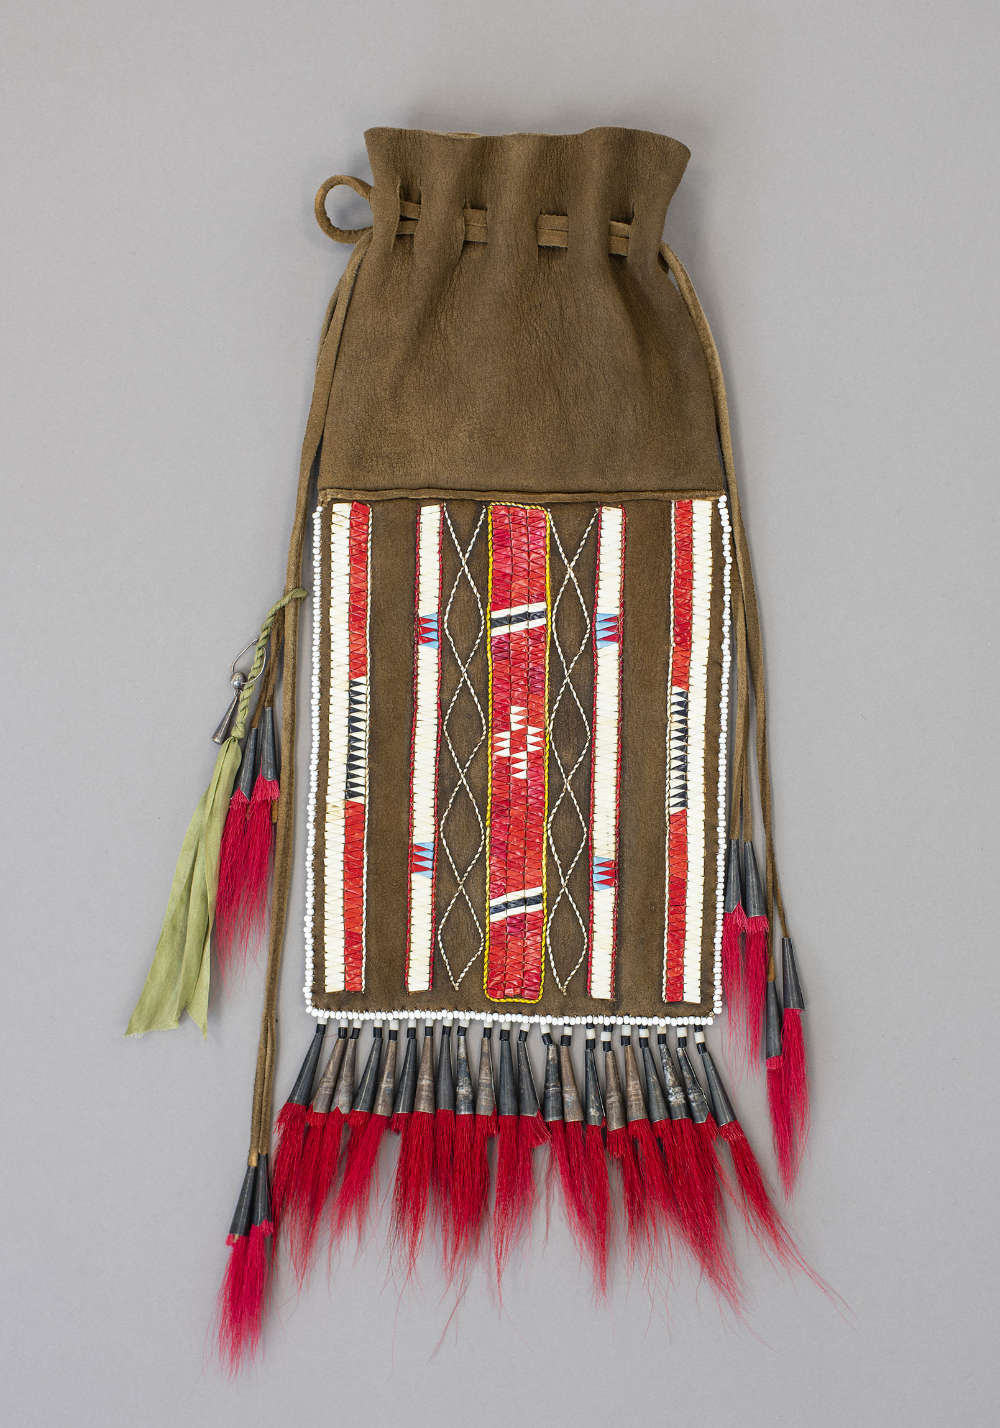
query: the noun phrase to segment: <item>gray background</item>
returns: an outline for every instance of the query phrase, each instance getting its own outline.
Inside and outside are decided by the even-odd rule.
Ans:
[[[997,1158],[990,1040],[997,994],[995,784],[997,540],[997,17],[991,3],[934,4],[494,3],[173,2],[4,5],[3,462],[4,903],[2,1417],[14,1425],[402,1421],[598,1423],[672,1418],[744,1425],[993,1423]],[[665,1311],[638,1282],[595,1309],[559,1212],[509,1274],[502,1311],[482,1278],[454,1315],[433,1267],[402,1293],[376,1241],[299,1297],[282,1274],[261,1365],[233,1385],[212,1363],[208,1330],[242,1158],[259,1008],[259,973],[226,988],[203,1045],[193,1027],[127,1044],[120,1034],[147,967],[184,825],[212,766],[208,735],[226,698],[226,667],[280,584],[318,322],[344,258],[312,222],[312,193],[330,171],[365,173],[365,126],[572,130],[606,122],[647,127],[681,137],[694,151],[666,230],[697,281],[729,371],[745,500],[766,623],[782,872],[808,988],[816,1127],[792,1217],[805,1251],[852,1304],[853,1321],[742,1247],[750,1304],[743,1325],[724,1318],[681,1265]],[[298,876],[283,981],[282,1095],[303,1047]],[[766,1149],[763,1095],[756,1085],[738,1097],[749,1129]],[[364,221],[364,208],[339,206],[340,222]]]

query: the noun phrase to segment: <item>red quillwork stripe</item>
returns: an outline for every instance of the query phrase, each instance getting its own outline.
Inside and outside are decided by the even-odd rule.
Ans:
[[[686,785],[687,732],[686,725],[692,642],[693,534],[693,509],[691,501],[678,501],[673,506],[671,637],[668,742],[668,812],[666,881],[665,978],[664,995],[668,1002],[683,1000],[688,864],[688,839]]]
[[[364,990],[366,899],[366,821],[369,691],[368,633],[370,586],[369,553],[371,508],[356,501],[351,508],[349,534],[349,594],[348,598],[349,708],[347,792],[345,810],[343,867],[344,949],[345,990],[357,992]]]
[[[542,989],[545,912],[545,873],[547,669],[549,626],[548,569],[548,516],[535,507],[494,505],[490,509],[490,794],[488,810],[488,930],[485,979],[486,994],[493,1000],[538,1001]]]
[[[348,619],[349,643],[349,675],[350,679],[366,677],[368,668],[367,638],[368,618],[368,558],[370,507],[356,501],[351,507],[349,543],[350,577]]]
[[[671,685],[673,689],[689,689],[692,634],[693,528],[693,509],[690,501],[678,501],[674,507],[674,552],[676,564],[674,569],[673,584]]]

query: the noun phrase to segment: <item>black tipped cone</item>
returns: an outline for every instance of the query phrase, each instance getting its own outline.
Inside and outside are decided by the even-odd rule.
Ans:
[[[527,1032],[523,1030],[518,1035],[518,1103],[519,1113],[523,1116],[537,1116],[540,1110],[538,1098],[526,1046]]]
[[[311,1103],[316,1072],[322,1049],[326,1023],[318,1022],[315,1031],[288,1100],[289,1104],[307,1105]]]
[[[393,1109],[394,1115],[406,1115],[413,1111],[417,1076],[416,1027],[408,1027],[406,1037],[406,1044]]]
[[[272,1228],[272,1216],[269,1163],[267,1154],[261,1156],[258,1162],[254,1190],[252,1222],[254,1226],[264,1226],[268,1233]]]
[[[542,1111],[544,1122],[549,1123],[563,1119],[561,1078],[558,1057],[558,1049],[549,1035],[543,1038],[545,1042],[545,1068],[543,1090]]]
[[[260,725],[260,774],[266,781],[277,782],[279,777],[277,749],[276,745],[274,716],[272,706],[266,706],[263,712]]]
[[[671,1057],[665,1032],[660,1032],[657,1037],[657,1045],[670,1119],[675,1121],[690,1118],[684,1088]]]
[[[345,1116],[349,1113],[353,1105],[357,1065],[357,1049],[360,1027],[354,1026],[347,1037],[343,1061],[334,1096],[333,1106]]]
[[[753,845],[749,842],[743,842],[743,860],[742,873],[744,908],[748,917],[766,916],[767,906],[760,878]]]
[[[783,936],[782,941],[782,1002],[785,1010],[805,1010],[805,1002],[799,978],[796,960],[791,939]]]
[[[451,1045],[452,1027],[446,1022],[442,1028],[442,1033],[439,1047],[436,1080],[436,1109],[455,1111],[455,1087],[452,1064]]]
[[[230,1242],[247,1234],[251,1226],[257,1174],[256,1166],[247,1166],[231,1223],[228,1237]]]
[[[766,992],[765,1017],[765,1057],[769,1061],[780,1056],[782,1048],[781,1025],[781,1013],[776,986],[773,981],[768,981]]]
[[[496,1103],[492,1059],[492,1032],[490,1026],[485,1026],[482,1034],[476,1091],[476,1100],[475,1109],[478,1116],[488,1117],[493,1115],[496,1109]]]
[[[704,1041],[700,1041],[697,1046],[702,1059],[713,1117],[720,1128],[736,1120],[737,1118],[710,1051]]]
[[[605,1111],[596,1058],[596,1042],[594,1036],[589,1033],[586,1041],[584,1062],[585,1070],[584,1093],[585,1116],[586,1124],[601,1127],[605,1120]]]
[[[697,1125],[706,1121],[711,1113],[707,1098],[696,1075],[688,1054],[686,1033],[679,1029],[677,1039],[677,1063],[692,1121]]]
[[[468,1055],[467,1036],[467,1029],[461,1025],[457,1030],[456,1043],[455,1093],[455,1111],[457,1116],[467,1116],[475,1113],[475,1092]]]
[[[370,1113],[373,1108],[378,1088],[380,1059],[382,1046],[382,1029],[380,1025],[376,1025],[373,1032],[373,1039],[364,1068],[355,1093],[352,1110]]]
[[[727,851],[724,905],[724,912],[732,912],[742,901],[742,886],[740,848],[739,840],[734,838],[728,841]]]
[[[640,1048],[645,1075],[649,1117],[650,1121],[655,1124],[669,1118],[669,1111],[666,1099],[656,1068],[648,1038],[644,1036],[640,1038]]]
[[[249,730],[244,747],[236,785],[249,802],[251,797],[256,776],[257,753],[259,741],[259,733],[257,727]]]

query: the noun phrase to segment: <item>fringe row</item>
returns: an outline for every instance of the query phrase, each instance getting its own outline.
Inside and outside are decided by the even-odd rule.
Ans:
[[[598,1294],[604,1294],[620,1204],[626,1263],[643,1271],[659,1263],[664,1253],[684,1246],[720,1297],[738,1311],[742,1288],[727,1237],[727,1210],[735,1206],[756,1239],[777,1262],[823,1283],[809,1268],[783,1225],[700,1028],[694,1032],[694,1059],[686,1028],[679,1028],[672,1051],[664,1028],[651,1037],[649,1027],[619,1028],[620,1051],[613,1046],[613,1027],[586,1027],[583,1097],[577,1084],[569,1029],[558,1038],[543,1024],[545,1072],[540,1102],[527,1050],[529,1028],[500,1021],[496,1048],[492,1024],[485,1025],[475,1078],[469,1063],[466,1022],[444,1023],[435,1048],[434,1021],[426,1021],[421,1038],[412,1019],[400,1035],[399,1023],[373,1023],[370,1050],[358,1076],[359,1021],[340,1025],[330,1047],[324,1047],[325,1026],[317,1026],[293,1088],[276,1121],[273,1179],[265,1155],[247,1170],[229,1235],[230,1259],[220,1299],[219,1349],[232,1370],[259,1347],[271,1255],[283,1239],[301,1284],[321,1238],[332,1251],[353,1228],[360,1243],[379,1184],[379,1155],[388,1131],[400,1137],[393,1185],[380,1187],[391,1204],[390,1245],[409,1278],[432,1227],[435,1231],[447,1280],[463,1284],[483,1251],[500,1286],[510,1255],[529,1232],[536,1192],[535,1150],[546,1146],[550,1183],[559,1187],[568,1223],[592,1272]]]

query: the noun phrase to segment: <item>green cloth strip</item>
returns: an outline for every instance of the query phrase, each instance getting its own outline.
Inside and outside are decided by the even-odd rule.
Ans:
[[[297,587],[271,607],[260,632],[250,673],[240,698],[233,729],[220,749],[211,780],[190,821],[177,863],[165,915],[150,971],[125,1033],[138,1036],[150,1030],[176,1028],[185,1010],[206,1035],[210,974],[211,935],[214,921],[219,872],[219,853],[224,824],[239,765],[254,683],[262,670],[275,615],[291,600],[305,598],[306,591]]]

